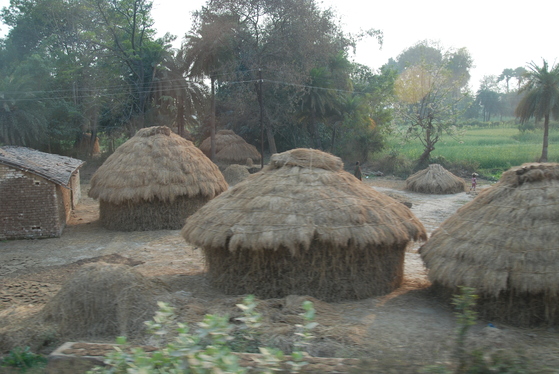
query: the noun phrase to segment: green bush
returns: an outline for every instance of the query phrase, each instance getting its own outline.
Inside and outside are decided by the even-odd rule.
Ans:
[[[165,303],[158,303],[159,308],[152,321],[145,322],[148,331],[154,339],[158,350],[149,354],[140,348],[129,349],[126,338],[119,337],[114,351],[106,355],[104,367],[97,367],[87,373],[120,374],[162,373],[193,373],[197,374],[214,373],[245,373],[246,369],[239,365],[238,358],[233,352],[233,348],[244,347],[258,341],[258,327],[260,327],[262,316],[255,311],[256,305],[253,296],[248,296],[242,303],[237,305],[243,312],[243,316],[237,319],[242,325],[235,334],[236,327],[229,323],[229,316],[206,315],[195,332],[191,332],[186,324],[176,322],[174,309]],[[313,322],[315,311],[311,302],[305,300],[303,307],[305,311],[302,315],[305,323],[295,325],[297,338],[291,354],[286,356],[279,349],[258,347],[261,354],[258,364],[264,374],[279,370],[280,364],[288,366],[291,373],[298,373],[306,364],[303,351],[313,338],[311,331],[317,324]]]
[[[32,353],[29,347],[22,348],[16,347],[5,356],[0,362],[0,367],[9,367],[18,369],[22,373],[28,372],[30,369],[37,368],[41,368],[45,366],[47,362],[47,358],[41,355]]]

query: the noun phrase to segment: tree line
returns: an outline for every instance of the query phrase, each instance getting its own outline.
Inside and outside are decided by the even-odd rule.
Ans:
[[[468,90],[472,58],[466,49],[446,49],[431,41],[418,42],[377,70],[350,61],[359,38],[375,38],[382,45],[382,32],[372,28],[357,35],[344,32],[333,10],[320,8],[314,0],[210,0],[193,14],[192,27],[181,39],[180,48],[173,48],[174,36],[157,37],[151,13],[152,0],[13,0],[0,14],[0,20],[10,28],[6,37],[0,40],[0,145],[22,145],[54,153],[75,154],[85,138],[94,139],[101,134],[111,152],[119,140],[129,138],[141,127],[164,125],[195,141],[214,136],[217,129],[231,129],[269,154],[297,147],[309,147],[326,150],[347,159],[364,161],[384,147],[386,134],[402,130],[402,136],[421,141],[425,150],[417,164],[426,164],[435,145],[444,134],[453,135],[459,123],[473,117],[488,119],[503,112],[503,96],[534,90],[529,70],[505,69],[501,77],[486,82],[474,96]],[[526,123],[529,118],[546,119],[543,115],[520,111],[516,114]],[[506,83],[506,90],[493,97],[499,82]],[[511,80],[516,80],[519,88],[512,88]],[[517,106],[523,99],[517,94]],[[556,66],[548,70],[555,75]]]

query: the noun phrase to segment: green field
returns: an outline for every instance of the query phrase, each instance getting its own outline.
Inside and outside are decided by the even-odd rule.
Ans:
[[[543,130],[521,134],[517,128],[503,127],[497,128],[482,129],[478,128],[465,130],[463,134],[455,139],[449,136],[445,137],[435,145],[435,149],[430,156],[435,160],[440,156],[449,162],[461,164],[472,165],[480,171],[485,171],[491,174],[506,170],[511,167],[524,163],[537,161],[541,155],[543,136]],[[388,150],[396,150],[400,156],[413,160],[417,160],[423,151],[422,145],[417,141],[403,144],[396,139],[390,139]],[[559,129],[550,129],[548,155],[548,162],[559,162]]]

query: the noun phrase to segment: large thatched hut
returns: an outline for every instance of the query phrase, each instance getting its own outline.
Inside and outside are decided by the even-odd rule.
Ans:
[[[247,164],[247,159],[251,159],[254,163],[259,163],[261,160],[261,156],[256,147],[248,143],[240,136],[236,134],[231,130],[221,130],[216,133],[215,139],[216,157],[215,162],[220,165],[241,164]],[[209,136],[201,143],[199,147],[206,156],[211,157],[211,139]]]
[[[327,153],[310,149],[296,149],[273,155],[269,164],[261,172],[252,175],[207,204],[187,220],[181,233],[185,240],[202,248],[206,259],[211,283],[226,293],[235,294],[251,293],[263,297],[283,297],[290,294],[310,295],[325,300],[359,299],[390,292],[402,284],[405,249],[410,241],[426,239],[425,228],[407,207],[391,198],[374,190],[344,170],[341,159]]]
[[[140,129],[137,134],[118,148],[92,176],[89,196],[100,200],[100,221],[107,228],[116,230],[129,231],[168,229],[179,229],[184,225],[185,219],[208,201],[228,188],[226,181],[216,165],[209,160],[193,143],[171,132],[167,126]]]
[[[540,164],[528,164],[513,168],[504,173],[498,183],[482,192],[473,200],[461,208],[434,232],[428,242],[421,247],[420,253],[429,271],[429,278],[444,292],[456,293],[459,286],[474,287],[480,296],[478,308],[483,317],[520,325],[535,325],[541,322],[559,324],[559,230],[559,164],[544,163]]]
[[[425,169],[419,171],[410,176],[406,181],[405,189],[409,191],[430,194],[453,194],[463,192],[465,191],[466,185],[465,180],[453,174],[440,165],[438,164],[431,164]]]

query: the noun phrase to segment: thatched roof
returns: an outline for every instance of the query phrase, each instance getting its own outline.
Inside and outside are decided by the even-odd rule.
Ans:
[[[433,233],[428,242],[421,247],[420,253],[429,271],[429,279],[450,288],[461,286],[475,287],[480,293],[497,296],[501,292],[513,290],[517,293],[543,293],[550,295],[559,296],[559,164],[544,163],[542,164],[526,164],[511,169],[504,173],[497,184],[484,190],[473,200],[461,208],[438,228]]]
[[[424,239],[426,235],[424,227],[408,208],[391,198],[372,189],[344,170],[341,159],[327,153],[310,149],[296,149],[273,155],[269,164],[260,172],[251,176],[208,203],[188,219],[181,233],[187,241],[205,248],[227,248],[230,252],[238,249],[259,250],[275,250],[287,247],[292,254],[308,250],[312,243],[319,242],[341,248],[353,247],[361,249],[373,246],[389,246],[415,240]]]
[[[19,146],[5,146],[0,148],[0,163],[13,168],[37,175],[49,181],[64,187],[69,188],[70,178],[85,162],[74,158],[38,151],[33,149]]]
[[[255,162],[259,162],[261,160],[261,156],[256,147],[246,142],[243,138],[236,134],[231,130],[221,130],[216,133],[215,139],[216,155],[216,162],[243,164],[245,164],[248,158]],[[211,157],[211,139],[209,136],[201,143],[199,148],[206,156]]]
[[[223,175],[229,185],[229,186],[233,186],[249,177],[250,175],[249,171],[246,166],[235,164],[230,165],[224,170]]]
[[[445,169],[440,164],[432,164],[427,168],[417,172],[409,177],[406,181],[406,185],[405,189],[410,191],[431,194],[450,194],[464,192],[465,190],[466,184],[463,178],[458,177]]]
[[[103,164],[96,172],[91,179],[90,197],[117,204],[127,201],[131,202],[148,201],[155,199],[166,201],[171,201],[180,196],[195,197],[199,196],[213,198],[228,188],[227,184],[217,166],[213,163],[191,142],[171,132],[167,126],[145,128],[139,130],[136,135],[120,146]]]

